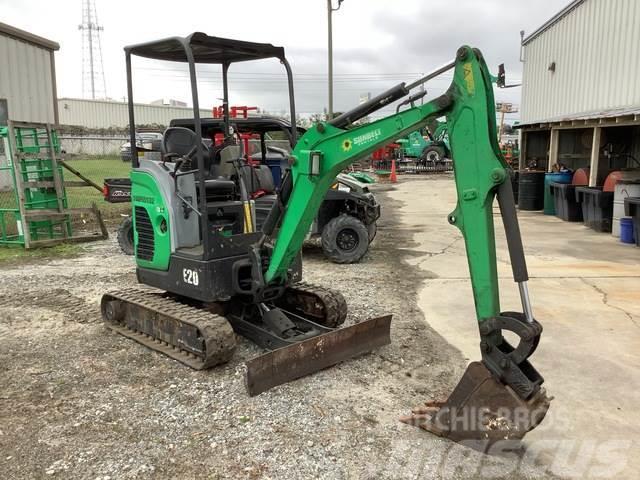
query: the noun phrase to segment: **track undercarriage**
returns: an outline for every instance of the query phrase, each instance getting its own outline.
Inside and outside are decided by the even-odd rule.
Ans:
[[[252,396],[272,387],[300,377],[386,344],[390,343],[389,331],[391,316],[372,319],[344,328],[337,328],[346,320],[347,304],[339,292],[305,283],[290,286],[283,296],[271,303],[254,304],[240,299],[222,303],[205,304],[157,290],[137,289],[110,292],[103,296],[101,307],[104,321],[108,328],[195,369],[201,370],[229,362],[235,350],[236,342],[234,331],[264,348],[279,351],[278,355],[266,354],[251,360],[247,365],[247,388]]]

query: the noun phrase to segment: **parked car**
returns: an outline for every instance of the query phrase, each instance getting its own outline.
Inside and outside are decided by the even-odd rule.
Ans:
[[[162,140],[162,133],[154,132],[142,132],[136,134],[136,147],[143,147],[144,143]],[[131,146],[130,141],[126,141],[120,148],[120,155],[123,162],[131,162]]]

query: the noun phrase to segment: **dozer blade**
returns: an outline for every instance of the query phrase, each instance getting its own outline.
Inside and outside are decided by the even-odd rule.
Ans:
[[[267,353],[247,361],[246,383],[249,396],[255,396],[273,387],[313,373],[348,359],[365,353],[390,343],[390,324],[392,316],[388,315],[367,320],[351,326],[338,329]]]
[[[508,386],[501,384],[481,362],[472,362],[468,367],[460,381],[449,397],[446,402],[430,402],[414,410],[412,415],[401,418],[402,422],[417,426],[435,434],[475,448],[483,448],[499,441],[522,439],[526,433],[539,425],[545,416],[551,400],[546,394],[544,389],[540,389],[527,400],[523,400]]]

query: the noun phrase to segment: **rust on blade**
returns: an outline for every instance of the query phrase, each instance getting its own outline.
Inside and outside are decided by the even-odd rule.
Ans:
[[[249,396],[255,396],[273,387],[321,370],[358,355],[363,354],[390,343],[390,330],[391,314],[367,320],[351,326],[338,329],[301,342],[266,353],[247,362],[246,383]]]

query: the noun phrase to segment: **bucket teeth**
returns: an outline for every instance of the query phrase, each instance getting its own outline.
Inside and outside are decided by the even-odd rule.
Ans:
[[[412,414],[402,417],[400,421],[423,429],[442,437],[474,447],[478,446],[483,448],[496,442],[521,440],[525,434],[540,424],[549,408],[550,400],[543,389],[539,390],[528,399],[522,399],[509,387],[497,381],[481,362],[474,362],[469,365],[462,378],[446,402],[429,402],[412,410]]]

